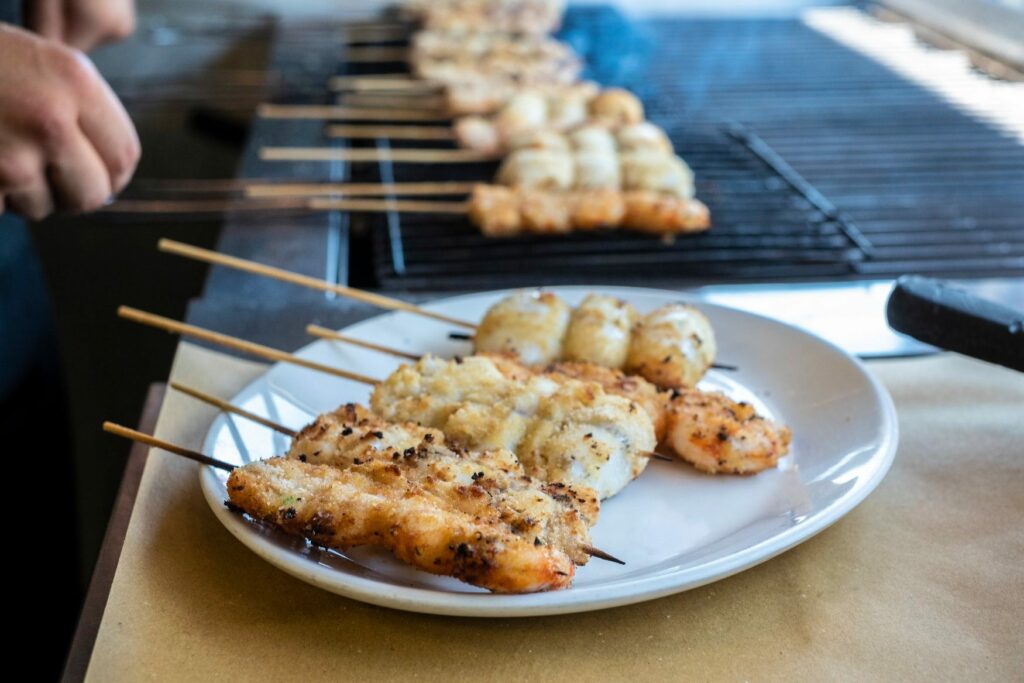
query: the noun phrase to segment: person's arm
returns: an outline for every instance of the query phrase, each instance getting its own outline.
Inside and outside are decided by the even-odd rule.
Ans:
[[[42,36],[87,52],[102,43],[127,37],[133,32],[135,24],[134,0],[26,0],[24,7],[24,17],[25,27]]]
[[[129,117],[117,98],[87,57],[75,50],[7,25],[0,25],[0,140],[0,212],[9,209],[38,221],[57,208],[76,212],[96,209],[124,187],[132,175],[140,155],[139,140]]]

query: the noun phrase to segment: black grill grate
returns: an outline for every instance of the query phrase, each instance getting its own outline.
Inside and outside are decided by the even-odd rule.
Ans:
[[[565,33],[593,67],[589,75],[602,83],[626,85],[644,97],[650,119],[664,126],[697,175],[698,194],[712,209],[714,228],[709,234],[683,238],[670,245],[628,233],[492,240],[479,236],[464,218],[402,214],[371,217],[374,274],[378,287],[399,289],[457,289],[567,282],[680,285],[712,281],[889,277],[909,272],[965,277],[1024,274],[1024,146],[795,20],[669,20],[631,26],[607,7],[572,9]],[[404,181],[445,178],[485,180],[493,176],[494,165],[432,167],[397,165],[379,169],[381,175]]]

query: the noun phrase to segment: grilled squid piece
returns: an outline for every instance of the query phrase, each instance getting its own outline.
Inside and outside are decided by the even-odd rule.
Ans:
[[[629,351],[624,369],[629,373],[639,375],[661,387],[678,389],[695,386],[712,364],[716,353],[716,343],[711,325],[707,318],[694,307],[681,304],[670,304],[657,309],[641,318],[632,331]]]
[[[567,303],[553,293],[533,291],[520,291],[502,300],[490,308],[477,328],[474,339],[477,351],[488,353],[512,353],[528,364],[550,363],[560,358],[564,336],[568,328],[571,310]]]
[[[692,390],[683,390],[672,400],[668,415],[667,442],[678,456],[699,470],[709,473],[751,474],[776,466],[779,458],[787,453],[791,439],[791,431],[759,415],[749,403],[733,401],[721,393],[708,393]]]
[[[605,295],[590,294],[573,310],[564,343],[562,357],[566,360],[593,364],[607,368],[621,368],[625,363],[629,352],[631,332],[639,316],[632,305],[617,298]]]

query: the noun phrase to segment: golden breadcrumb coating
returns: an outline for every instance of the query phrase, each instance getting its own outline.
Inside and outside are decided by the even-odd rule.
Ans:
[[[414,365],[404,365],[375,388],[371,400],[373,411],[390,421],[413,422],[443,430],[450,445],[476,450],[503,448],[516,453],[530,476],[593,488],[604,499],[619,491],[645,468],[656,442],[653,424],[645,411],[631,400],[605,392],[599,384],[533,374],[524,380],[511,362],[478,355],[447,362],[428,355]]]
[[[590,294],[573,310],[563,346],[562,356],[565,360],[593,364],[609,368],[619,368],[624,365],[629,351],[631,331],[639,316],[635,308],[630,304],[614,297],[597,294]]]
[[[704,375],[713,362],[717,348],[713,331],[709,320],[694,307],[682,304],[671,304],[661,307],[642,317],[633,328],[625,371],[639,375],[660,387],[667,388],[682,388],[695,386]]]
[[[313,543],[340,550],[367,545],[389,548],[397,558],[432,574],[453,576],[474,585],[502,593],[522,593],[569,587],[576,569],[572,558],[555,546],[534,543],[501,520],[498,509],[485,516],[463,513],[426,488],[406,477],[401,467],[390,463],[375,461],[347,469],[301,462],[297,459],[275,458],[252,463],[231,472],[227,484],[230,504],[253,517],[275,525],[287,533],[309,539]],[[465,498],[487,496],[482,487],[470,486],[462,494]]]
[[[492,353],[512,353],[527,363],[547,363],[558,359],[561,355],[563,340],[569,324],[571,309],[565,301],[553,293],[533,290],[523,290],[506,297],[490,308],[477,328],[474,337],[475,346],[478,351]]]

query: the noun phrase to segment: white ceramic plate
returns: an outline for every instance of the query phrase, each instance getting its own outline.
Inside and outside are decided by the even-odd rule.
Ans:
[[[233,535],[267,561],[296,577],[330,591],[370,603],[419,612],[469,616],[527,616],[585,611],[644,601],[709,583],[756,565],[813,536],[846,514],[879,484],[891,464],[897,441],[897,422],[890,396],[859,361],[819,338],[773,320],[732,309],[693,301],[709,316],[716,332],[720,361],[738,366],[735,372],[711,371],[700,386],[753,402],[761,412],[792,427],[793,449],[777,469],[747,477],[702,475],[681,463],[654,462],[620,494],[602,504],[600,520],[592,532],[593,544],[628,562],[624,567],[595,559],[579,570],[572,589],[527,595],[494,595],[452,579],[419,572],[375,549],[358,549],[345,553],[327,552],[227,511],[224,473],[208,467],[201,470],[202,489],[214,513]],[[347,401],[367,403],[371,388],[287,364],[278,364],[235,396],[232,403],[296,428]],[[430,352],[447,356],[470,353],[468,344],[447,338],[453,326],[404,313],[389,313],[346,328],[347,334],[416,352]],[[288,439],[239,417],[220,415],[211,426],[204,448],[218,459],[239,464],[285,452]],[[395,358],[321,340],[298,352],[303,357],[383,378],[399,364]],[[594,290],[629,300],[642,312],[686,297],[674,292],[633,288],[550,287],[573,304]],[[437,301],[426,308],[468,320],[479,320],[489,306],[509,292],[489,292]]]

